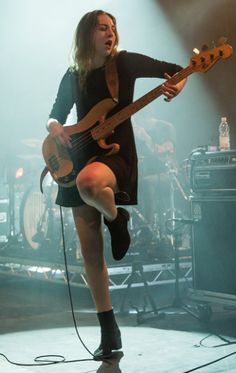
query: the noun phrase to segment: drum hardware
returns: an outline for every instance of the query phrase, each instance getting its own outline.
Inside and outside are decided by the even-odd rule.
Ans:
[[[185,197],[185,194],[182,194],[182,189],[176,173],[177,173],[176,168],[174,168],[171,162],[167,162],[166,165],[170,179],[169,188],[170,186],[170,208],[168,212],[170,216],[165,222],[166,229],[174,256],[175,278],[175,296],[172,305],[157,309],[154,301],[149,291],[148,284],[143,273],[143,263],[140,261],[136,261],[132,263],[132,274],[129,280],[128,286],[122,302],[120,310],[123,312],[126,299],[131,287],[133,278],[136,274],[142,278],[147,296],[151,306],[151,310],[146,311],[146,303],[141,311],[136,307],[132,307],[137,311],[137,323],[143,323],[151,318],[163,318],[165,314],[164,310],[167,310],[171,308],[180,308],[191,314],[192,316],[197,317],[192,311],[189,306],[183,304],[180,294],[179,283],[180,274],[179,253],[179,248],[182,242],[182,232],[183,228],[186,224],[190,225],[196,223],[191,219],[185,219],[181,217],[177,217],[177,212],[175,200],[175,195],[176,189],[180,190],[182,195]],[[166,216],[167,218],[167,211]]]
[[[149,286],[144,274],[143,263],[152,257],[152,263],[154,258],[156,259],[156,248],[160,238],[160,234],[157,222],[157,216],[155,216],[155,224],[152,226],[138,208],[132,206],[130,213],[130,224],[131,242],[133,246],[134,253],[132,255],[132,246],[126,255],[126,258],[130,257],[132,268],[131,274],[127,282],[127,287],[124,293],[119,312],[122,314],[125,313],[125,304],[132,287],[135,277],[137,277],[142,280],[145,292],[143,311],[140,311],[138,306],[130,305],[137,313],[137,323],[139,324],[143,323],[147,314],[149,316],[153,313],[155,318],[162,318],[163,314],[158,311],[157,307],[150,291]],[[148,301],[151,307],[151,311],[146,311],[147,301]],[[136,228],[135,219],[138,219],[139,224]]]
[[[151,306],[152,310],[152,311],[147,311],[146,310],[146,304],[144,305],[143,310],[144,311],[140,311],[138,307],[133,305],[129,305],[137,312],[137,323],[139,324],[143,323],[146,315],[150,315],[153,311],[155,318],[162,318],[163,314],[159,312],[157,308],[154,300],[149,289],[149,286],[144,274],[143,263],[139,261],[135,261],[137,262],[132,263],[132,270],[131,275],[127,281],[128,285],[123,296],[119,312],[122,314],[126,313],[125,312],[125,303],[130,292],[134,278],[137,276],[142,280],[147,298]]]
[[[54,200],[56,195],[57,187],[50,177],[46,182],[43,195],[39,190],[39,186],[33,185],[27,190],[22,200],[20,217],[21,227],[23,238],[24,249],[27,250],[27,255],[42,260],[47,260],[59,262],[63,261],[62,240],[60,215],[59,208],[55,205]],[[79,260],[81,260],[79,240],[74,225],[71,209],[63,209],[64,230],[66,239],[66,247],[69,262],[75,264]]]
[[[4,235],[0,236],[0,250],[3,255],[27,258],[34,258],[53,261],[58,260],[63,260],[61,250],[60,227],[58,215],[56,210],[53,206],[53,199],[52,195],[54,192],[51,180],[47,182],[45,197],[41,195],[37,182],[38,178],[35,161],[42,158],[36,154],[23,154],[15,156],[23,163],[27,164],[27,173],[24,172],[24,168],[18,167],[20,162],[13,159],[7,159],[2,180],[4,180],[4,190],[1,190],[1,195],[4,195],[4,203],[1,204],[0,221],[2,224],[0,228],[4,231]],[[74,227],[70,220],[69,211],[65,215],[65,230],[68,236],[67,251],[69,260],[74,263],[81,258],[79,247],[76,240],[76,232],[70,227]],[[34,147],[34,142],[31,146]]]
[[[140,261],[145,262],[152,261],[157,259],[157,254],[156,249],[160,236],[159,228],[157,224],[150,224],[146,218],[142,213],[137,207],[132,207],[130,211],[130,217],[129,228],[131,235],[131,247],[126,255],[126,260],[131,261],[138,259]]]
[[[184,189],[177,176],[177,172],[176,169],[171,169],[173,170],[169,170],[169,173],[171,173],[171,176],[174,180],[174,182],[177,188],[180,192],[183,198],[187,201],[189,201],[189,196],[185,193]],[[173,198],[172,196],[171,198]],[[173,192],[172,193],[173,195]],[[173,204],[173,201],[172,202]]]
[[[32,237],[32,241],[39,244],[38,248],[48,250],[52,250],[53,246],[54,246],[52,241],[54,229],[55,220],[53,208],[51,195],[50,190],[45,194],[45,198],[44,209],[42,213],[42,214],[37,223],[36,232]],[[44,228],[46,227],[47,229]]]
[[[181,297],[179,284],[180,274],[179,249],[181,245],[182,241],[182,235],[183,229],[185,225],[193,225],[196,221],[192,219],[185,219],[182,217],[177,217],[177,212],[175,200],[175,196],[176,186],[185,199],[185,195],[186,194],[182,193],[182,188],[180,183],[177,177],[177,172],[176,168],[172,166],[171,162],[167,162],[166,165],[170,178],[170,217],[165,221],[167,231],[170,235],[170,240],[174,255],[175,279],[175,293],[173,301],[171,305],[161,308],[162,312],[171,308],[176,309],[180,309],[184,310],[192,315],[192,316],[197,317],[192,311],[189,306],[184,304]]]
[[[142,263],[159,262],[169,262],[174,260],[174,255],[173,244],[170,232],[166,228],[166,221],[171,218],[175,217],[180,218],[186,218],[185,214],[180,210],[176,208],[173,195],[179,190],[181,198],[185,201],[189,201],[189,199],[182,186],[182,185],[177,176],[177,170],[173,165],[172,159],[162,165],[165,167],[165,184],[172,190],[168,193],[166,186],[164,189],[168,202],[162,206],[158,206],[153,212],[152,218],[147,219],[146,215],[143,211],[145,199],[141,199],[141,204],[137,206],[128,207],[130,214],[129,229],[131,237],[131,245],[123,261],[129,264],[134,262],[141,261]],[[185,255],[186,258],[189,254],[186,249],[190,249],[190,237],[189,226],[182,229],[182,238],[183,244],[181,248],[181,255]],[[109,244],[105,250],[108,263],[113,264],[113,260],[110,251]],[[155,194],[161,195],[163,190],[159,190]],[[109,239],[106,241],[106,230],[105,233],[105,239],[104,241],[109,243]],[[161,199],[160,203],[162,203],[162,198],[158,197]],[[168,207],[167,211],[164,207]]]
[[[165,210],[165,206],[155,206],[158,208],[153,211],[153,217],[148,219],[143,211],[144,206],[144,197],[141,201],[141,205],[137,206],[138,207],[133,206],[129,208],[130,215],[129,228],[131,236],[131,245],[124,260],[129,263],[138,260],[144,263],[156,261],[167,262],[172,261],[174,255],[169,232],[166,232],[165,221],[167,218],[171,217],[171,209]],[[186,201],[187,197],[182,190],[181,185],[175,174],[176,183]],[[109,255],[111,250],[107,249],[107,255],[112,262],[112,259]],[[155,194],[161,195],[162,190],[158,190]],[[165,167],[167,175],[167,166],[163,165]],[[167,198],[169,199],[169,193],[167,192]],[[162,203],[162,198],[160,198],[160,203]],[[178,217],[182,215],[178,212]],[[169,177],[168,179],[168,188],[169,186]],[[174,185],[174,190],[176,189],[176,185]],[[165,187],[165,193],[167,190]],[[167,206],[169,207],[169,201]]]

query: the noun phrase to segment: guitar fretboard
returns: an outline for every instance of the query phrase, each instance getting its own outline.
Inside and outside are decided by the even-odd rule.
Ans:
[[[158,86],[132,103],[101,123],[91,130],[92,137],[96,140],[98,140],[107,136],[112,133],[116,127],[134,114],[141,109],[153,101],[158,97],[163,94],[162,84]],[[168,82],[175,85],[188,76],[193,72],[192,67],[188,66],[180,71],[169,79]]]

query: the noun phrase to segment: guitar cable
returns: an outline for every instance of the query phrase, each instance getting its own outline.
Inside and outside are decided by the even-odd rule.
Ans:
[[[21,363],[10,360],[5,354],[0,352],[0,356],[1,356],[9,363],[16,366],[24,366],[28,367],[33,366],[44,366],[60,364],[91,361],[101,361],[101,359],[97,359],[94,355],[85,344],[80,335],[76,321],[73,301],[71,288],[69,276],[68,264],[67,260],[66,249],[64,229],[64,225],[62,209],[60,205],[60,221],[61,225],[62,243],[64,260],[65,268],[65,272],[69,297],[71,312],[74,327],[77,336],[82,345],[86,351],[90,354],[92,358],[67,360],[63,355],[57,354],[41,355],[34,358],[34,363]],[[104,359],[103,362],[110,364],[109,360]]]
[[[63,252],[65,268],[66,279],[67,281],[67,286],[69,297],[71,312],[73,322],[76,333],[79,340],[87,352],[94,358],[94,354],[90,351],[83,341],[78,330],[78,329],[75,316],[73,300],[71,288],[69,275],[67,258],[66,251],[65,235],[64,228],[64,224],[63,217],[62,208],[60,205],[60,220],[61,224],[62,242]]]

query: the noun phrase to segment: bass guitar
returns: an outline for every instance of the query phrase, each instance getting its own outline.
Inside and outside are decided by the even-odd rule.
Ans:
[[[118,104],[110,98],[105,99],[95,105],[83,119],[76,124],[65,126],[65,131],[70,135],[72,148],[68,148],[59,144],[53,139],[51,135],[47,136],[43,143],[42,150],[47,169],[50,173],[55,182],[64,187],[71,187],[75,184],[75,180],[78,173],[87,163],[91,162],[101,150],[108,156],[119,151],[119,144],[114,143],[110,144],[106,144],[106,138],[110,136],[118,126],[135,113],[157,98],[162,95],[162,84],[161,84],[121,110],[108,118],[106,118],[108,113]],[[232,54],[232,46],[225,44],[192,56],[188,67],[184,68],[169,79],[167,81],[174,85],[195,72],[206,72],[219,60],[229,58]],[[95,141],[97,144],[97,149],[92,145]]]

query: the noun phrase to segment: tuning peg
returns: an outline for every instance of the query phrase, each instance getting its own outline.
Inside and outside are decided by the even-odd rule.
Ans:
[[[193,51],[195,55],[199,55],[200,53],[200,51],[196,48],[194,48]]]
[[[219,38],[217,42],[218,47],[219,46],[224,45],[227,43],[227,38],[222,36],[222,37]]]
[[[204,44],[201,49],[202,51],[203,52],[208,50],[209,49],[207,45],[205,44]]]

